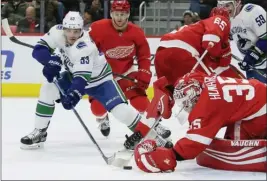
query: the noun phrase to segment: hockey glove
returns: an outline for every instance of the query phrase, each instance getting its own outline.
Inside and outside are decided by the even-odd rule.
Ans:
[[[80,77],[75,77],[73,79],[71,87],[70,87],[65,95],[61,97],[61,102],[63,106],[65,109],[69,110],[75,107],[80,100],[84,94],[85,90],[85,86],[87,85],[87,81]]]
[[[70,90],[70,92],[69,90],[65,96],[62,96],[61,100],[62,104],[65,109],[69,110],[75,107],[82,97],[82,96],[79,92],[78,90]]]
[[[62,64],[61,58],[57,56],[51,56],[51,59],[44,65],[43,70],[43,74],[46,78],[49,83],[52,83],[54,78],[59,76],[61,70]]]
[[[263,52],[256,47],[252,47],[254,48],[249,49],[246,54],[242,62],[239,62],[238,65],[240,66],[241,70],[247,71],[253,68],[260,69],[266,69],[266,63],[267,57],[263,55]]]
[[[133,79],[134,77],[137,81],[137,87],[138,87],[145,90],[148,88],[152,75],[151,71],[149,70],[143,69],[139,69],[137,73],[136,71],[133,75]]]
[[[147,118],[156,118],[159,116],[161,116],[166,119],[169,119],[172,113],[172,108],[174,104],[174,100],[172,98],[172,86],[168,84],[166,77],[161,77],[161,78],[154,82],[153,86],[154,88],[154,96],[152,100],[147,109]]]
[[[150,173],[165,172],[172,172],[174,171],[177,164],[176,159],[175,151],[171,148],[157,147],[156,142],[153,140],[145,140],[145,141],[136,146],[134,153],[135,161],[137,165],[142,171]]]

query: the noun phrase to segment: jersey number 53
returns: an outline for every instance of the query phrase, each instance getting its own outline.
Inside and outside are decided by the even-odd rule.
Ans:
[[[237,96],[241,96],[245,94],[243,93],[246,92],[246,97],[244,98],[248,101],[253,99],[255,95],[255,88],[252,86],[247,83],[249,83],[248,80],[243,79],[242,82],[242,84],[237,82],[235,79],[231,78],[228,77],[223,79],[222,77],[218,76],[217,79],[220,84],[222,84],[223,98],[228,102],[233,102],[233,97],[234,96],[230,95],[230,91],[235,91]]]

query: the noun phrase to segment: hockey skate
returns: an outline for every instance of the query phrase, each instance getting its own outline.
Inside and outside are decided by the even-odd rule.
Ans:
[[[108,114],[102,118],[97,118],[96,120],[99,124],[99,128],[103,136],[107,137],[108,135],[109,137],[110,131],[109,119]]]
[[[134,149],[136,146],[142,139],[143,138],[140,132],[135,132],[130,136],[126,135],[126,141],[124,143],[124,147],[129,150],[134,150]],[[156,141],[157,146],[162,147],[168,148],[172,148],[173,146],[172,142],[169,141],[163,138],[159,135],[155,135],[157,136],[153,139]]]
[[[21,149],[37,149],[43,147],[43,143],[46,141],[47,135],[47,131],[46,133],[47,128],[41,129],[39,129],[35,128],[30,134],[21,138]]]
[[[166,139],[171,135],[171,131],[166,127],[162,125],[160,123],[154,128],[158,135],[159,135],[163,138]]]

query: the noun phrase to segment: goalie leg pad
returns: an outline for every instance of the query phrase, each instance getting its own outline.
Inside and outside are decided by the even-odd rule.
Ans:
[[[266,114],[252,119],[251,120],[247,120],[236,122],[235,124],[228,126],[225,134],[225,138],[228,139],[236,140],[239,139],[250,139],[248,140],[255,139],[266,139],[267,137],[267,129]]]
[[[216,169],[224,170],[239,171],[262,172],[266,172],[267,165],[266,162],[266,152],[267,140],[232,140],[218,139],[214,139],[207,149],[197,156],[197,163],[201,166]]]

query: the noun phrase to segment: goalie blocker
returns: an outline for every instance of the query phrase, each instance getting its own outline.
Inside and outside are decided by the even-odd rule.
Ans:
[[[267,172],[266,153],[267,140],[234,140],[218,139],[214,139],[207,149],[197,156],[196,160],[199,165],[210,168],[223,170],[240,171],[246,171]]]

